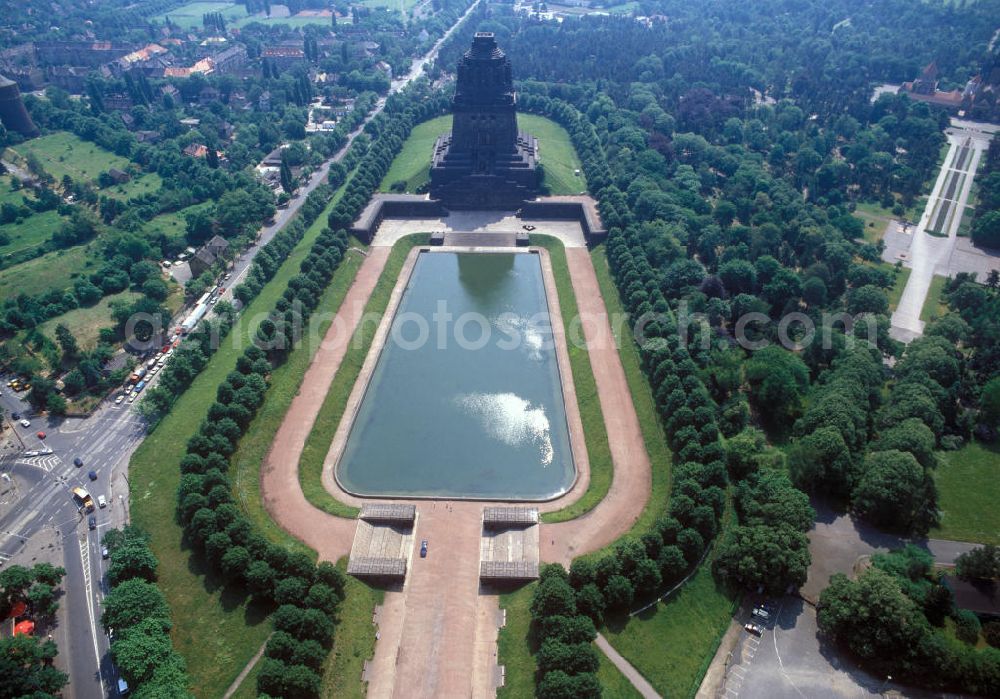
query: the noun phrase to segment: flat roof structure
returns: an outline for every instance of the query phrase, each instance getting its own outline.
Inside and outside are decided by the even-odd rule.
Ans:
[[[359,518],[346,572],[357,577],[404,578],[406,574],[408,561],[413,543],[413,514],[409,520],[382,520],[374,522]],[[378,514],[405,516],[407,511],[394,509]]]
[[[507,506],[490,506],[483,509],[483,521],[484,527],[501,527],[521,525],[528,526],[539,523],[538,508]]]
[[[361,508],[358,518],[370,522],[383,522],[414,523],[416,516],[416,507],[412,504],[374,503],[364,503]]]
[[[481,561],[480,578],[485,581],[512,580],[533,580],[539,578],[539,566],[538,562],[522,561]]]

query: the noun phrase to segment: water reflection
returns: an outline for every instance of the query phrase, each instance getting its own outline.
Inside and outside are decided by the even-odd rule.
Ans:
[[[513,393],[474,393],[457,396],[456,401],[464,410],[478,418],[484,430],[494,439],[511,446],[534,444],[539,450],[540,462],[544,467],[552,463],[553,453],[549,420],[542,407],[537,407]]]

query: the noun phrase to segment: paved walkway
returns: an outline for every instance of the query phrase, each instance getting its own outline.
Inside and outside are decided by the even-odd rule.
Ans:
[[[960,224],[971,193],[972,185],[981,157],[989,143],[989,137],[981,132],[958,128],[948,130],[949,148],[921,219],[912,233],[908,251],[899,257],[912,271],[891,320],[893,336],[906,342],[923,334],[924,323],[920,318],[934,275],[951,276],[950,266]]]
[[[628,680],[645,699],[660,699],[660,696],[648,682],[625,658],[620,655],[602,635],[598,634],[595,642],[598,647]]]

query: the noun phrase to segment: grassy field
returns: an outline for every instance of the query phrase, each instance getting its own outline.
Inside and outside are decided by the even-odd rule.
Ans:
[[[710,561],[706,561],[690,581],[669,599],[634,617],[607,620],[603,633],[608,640],[654,687],[663,697],[689,697],[694,695],[735,610],[735,601],[728,593],[717,585],[710,570]]]
[[[171,240],[182,242],[186,232],[186,215],[211,206],[211,202],[199,203],[177,211],[159,215],[150,220],[142,229],[143,234],[152,236],[161,234]]]
[[[77,308],[45,321],[40,327],[41,331],[55,342],[55,329],[58,324],[64,324],[76,338],[82,350],[90,350],[96,347],[100,328],[112,326],[111,307],[112,302],[132,302],[142,295],[131,291],[124,291],[117,294],[106,296],[93,306],[84,308]]]
[[[162,179],[157,173],[146,173],[134,178],[127,182],[122,184],[118,184],[100,190],[99,194],[115,199],[123,200],[157,192],[162,187]]]
[[[375,643],[375,628],[372,622],[372,614],[375,606],[383,602],[384,592],[348,575],[344,599],[339,609],[333,651],[328,661],[324,675],[321,696],[339,699],[363,699],[366,694],[366,686],[361,680],[364,662],[373,656]]]
[[[299,478],[304,494],[311,504],[335,516],[352,517],[357,515],[358,510],[335,499],[326,490],[321,481],[323,464],[341,419],[349,396],[355,384],[377,330],[377,323],[364,323],[357,328],[347,351],[333,380],[305,444],[299,463]],[[403,238],[395,244],[392,251],[365,307],[365,317],[375,313],[380,317],[384,312],[410,249],[416,245],[427,243],[427,234],[415,234]]]
[[[58,132],[25,142],[14,149],[19,155],[23,156],[30,152],[38,157],[47,173],[53,176],[57,182],[67,175],[75,180],[84,182],[96,179],[99,174],[113,167],[124,169],[131,163],[128,159],[114,154],[69,132]]]
[[[361,0],[357,3],[362,6],[371,8],[382,7],[397,11],[405,15],[414,7],[418,4],[419,0]]]
[[[933,278],[922,308],[920,319],[925,322],[929,322],[932,318],[941,316],[948,311],[947,304],[943,302],[941,295],[948,281],[947,277],[936,275]]]
[[[32,214],[19,222],[0,225],[0,231],[8,236],[10,240],[7,244],[0,245],[0,266],[2,266],[5,259],[41,245],[50,239],[53,233],[60,228],[64,220],[55,210]]]
[[[451,128],[451,115],[443,115],[421,123],[413,128],[400,153],[396,157],[381,184],[380,191],[386,192],[391,191],[391,184],[400,181],[406,182],[406,192],[415,192],[429,180],[430,157],[436,138]]]
[[[316,25],[331,26],[332,20],[330,16],[303,16],[299,15],[288,17],[270,17],[255,15],[253,16],[245,16],[229,22],[229,26],[233,28],[240,28],[252,23],[258,23],[268,26],[283,26],[291,28],[298,28],[310,25]],[[338,18],[338,24],[351,24],[350,19]]]
[[[599,649],[598,652],[599,665],[597,676],[602,688],[602,698],[607,699],[641,699],[642,696],[631,683]]]
[[[941,525],[931,532],[930,536],[957,540],[1000,545],[1000,509],[995,505],[1000,499],[1000,480],[996,477],[1000,468],[1000,448],[973,442],[956,451],[941,454],[941,465],[935,470],[935,478],[939,492],[939,508],[941,512]]]
[[[174,9],[153,19],[164,23],[167,18],[174,24],[186,29],[202,27],[203,14],[213,12],[221,13],[229,23],[240,18],[246,17],[246,10],[244,6],[229,2],[195,1]]]
[[[498,633],[498,662],[505,666],[505,685],[497,690],[498,699],[508,698],[515,699],[534,696],[536,665],[533,655],[539,644],[532,631],[530,624],[530,605],[537,583],[532,583],[514,591],[500,595],[499,606],[506,611],[506,624]]]
[[[543,515],[543,521],[548,522],[566,521],[581,516],[595,507],[605,496],[610,486],[613,474],[613,465],[600,401],[587,349],[569,341],[567,346],[573,382],[582,423],[590,469],[590,481],[586,492],[579,500],[563,509]],[[549,252],[566,337],[570,337],[569,324],[580,315],[569,274],[564,247],[558,239],[548,236],[538,235],[532,237],[532,244],[546,248]]]
[[[48,253],[36,258],[0,271],[0,298],[7,298],[22,293],[33,295],[53,289],[66,289],[71,287],[73,281],[82,274],[88,274],[97,270],[98,262],[88,254],[90,245],[74,247]]]
[[[544,173],[543,185],[549,189],[550,193],[559,195],[576,194],[587,189],[583,175],[574,173],[582,167],[567,132],[556,123],[543,117],[527,114],[518,114],[518,127],[538,137],[540,142],[539,151]],[[414,192],[428,182],[431,156],[434,143],[437,137],[451,128],[451,115],[445,115],[424,122],[416,126],[392,164],[380,186],[380,191],[390,192],[392,184],[401,181],[406,183],[405,191]]]
[[[894,285],[887,293],[889,304],[889,311],[894,311],[897,306],[910,276],[911,270],[906,267],[901,267],[896,275]],[[894,271],[894,266],[887,263],[881,263],[881,266],[891,273]]]
[[[224,588],[198,557],[193,556],[182,538],[182,531],[175,521],[175,494],[180,476],[178,465],[185,451],[186,441],[197,429],[214,397],[217,386],[233,368],[255,325],[247,319],[260,319],[273,307],[322,228],[313,226],[286,259],[272,280],[241,315],[236,327],[189,389],[179,398],[172,411],[144,441],[130,462],[132,520],[152,534],[151,545],[161,562],[159,584],[169,603],[174,624],[172,635],[176,649],[185,657],[192,682],[199,696],[210,697],[220,696],[265,640],[272,628],[267,619],[268,610],[256,605],[240,590]]]

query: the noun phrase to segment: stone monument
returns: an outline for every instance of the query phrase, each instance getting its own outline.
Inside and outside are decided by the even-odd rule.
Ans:
[[[456,92],[452,102],[453,130],[437,139],[432,157],[430,196],[450,209],[488,209],[513,210],[536,195],[540,178],[538,167],[538,139],[527,133],[518,131],[516,115],[516,96],[513,87],[510,61],[497,45],[493,33],[479,31],[474,37],[471,49],[465,53],[458,65]]]

